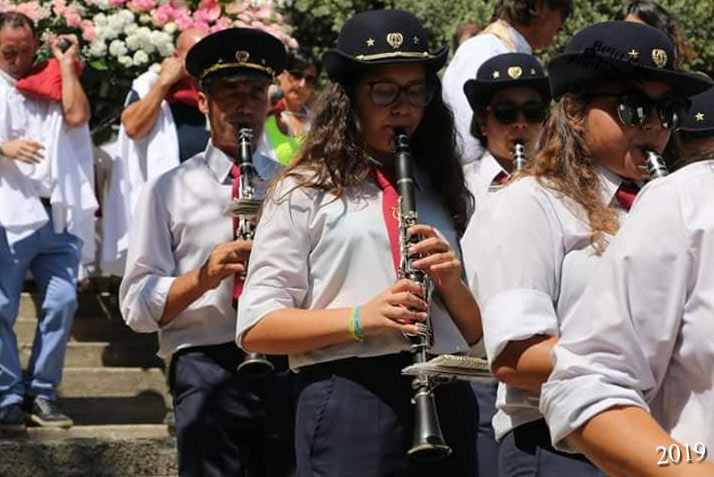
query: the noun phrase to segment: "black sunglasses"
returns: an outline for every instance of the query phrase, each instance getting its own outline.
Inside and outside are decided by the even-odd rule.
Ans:
[[[370,92],[371,98],[374,104],[381,107],[387,107],[396,103],[403,93],[408,103],[415,107],[424,107],[428,105],[434,97],[435,89],[435,85],[428,82],[423,82],[415,83],[405,86],[401,86],[395,83],[389,82],[372,82],[366,83],[370,88]]]
[[[515,123],[518,119],[519,111],[522,111],[525,119],[531,123],[540,123],[545,120],[547,113],[547,108],[544,103],[537,101],[530,101],[520,105],[512,102],[501,102],[487,107],[486,109],[491,111],[498,122],[507,125]]]
[[[304,72],[297,70],[288,70],[288,74],[296,81],[300,81],[304,79],[306,85],[311,86],[315,84],[316,79],[316,75],[305,74]]]
[[[655,100],[643,93],[638,91],[630,91],[628,92],[596,93],[588,95],[589,98],[606,97],[616,98],[617,102],[617,111],[619,119],[623,124],[631,126],[637,126],[642,125],[653,109],[657,111],[658,117],[663,128],[672,130],[676,130],[679,126],[681,119],[685,117],[687,108],[687,101],[678,97],[667,97]]]

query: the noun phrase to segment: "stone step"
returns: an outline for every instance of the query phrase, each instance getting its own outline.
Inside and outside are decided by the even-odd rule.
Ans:
[[[148,369],[134,368],[72,368],[64,368],[62,382],[58,389],[59,396],[63,398],[74,398],[127,397],[133,397],[145,393],[150,393],[163,396],[168,406],[168,387],[164,373],[161,369],[153,368]]]
[[[88,318],[79,316],[74,319],[69,340],[77,342],[126,342],[147,344],[156,342],[156,337],[154,333],[137,333],[131,330],[124,322],[117,318]],[[33,343],[37,322],[36,318],[17,318],[14,328],[19,343]]]
[[[157,343],[107,342],[69,342],[67,348],[65,356],[65,367],[130,367],[134,366],[144,368],[163,367],[165,362],[156,355]],[[32,350],[32,344],[26,341],[19,344],[22,366],[26,369]]]
[[[96,317],[119,316],[118,299],[117,295],[106,292],[100,293],[78,293],[78,308],[76,314],[79,317]],[[42,306],[39,302],[40,297],[36,293],[22,292],[20,299],[18,314],[18,318],[35,318],[38,314],[38,309]]]
[[[167,398],[163,395],[153,391],[144,391],[135,396],[125,397],[97,397],[71,398],[59,397],[58,405],[62,411],[71,417],[76,425],[90,425],[145,424],[160,424],[165,422],[166,416],[170,409],[167,405]]]
[[[76,426],[68,430],[54,429],[28,428],[27,432],[19,435],[0,435],[0,476],[24,477],[49,476],[57,477],[94,476],[104,477],[125,476],[174,476],[178,474],[175,441],[169,434],[165,425],[127,425],[123,426]]]

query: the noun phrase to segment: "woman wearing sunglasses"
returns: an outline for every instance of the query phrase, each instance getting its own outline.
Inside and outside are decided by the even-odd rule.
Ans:
[[[287,58],[286,68],[278,77],[280,97],[272,108],[266,122],[264,130],[264,142],[272,152],[271,156],[284,165],[289,164],[296,156],[299,151],[300,145],[310,128],[311,114],[308,103],[312,95],[317,77],[320,71],[321,63],[309,51],[302,49],[289,51]]]
[[[714,334],[712,318],[714,278],[714,145],[714,88],[695,96],[680,130],[685,162],[691,163],[663,180],[657,180],[643,191],[626,223],[610,247],[573,317],[561,330],[561,340],[554,350],[555,368],[543,390],[542,408],[547,418],[555,442],[564,447],[582,451],[611,475],[714,475],[712,452],[714,446],[714,350],[711,345]]]
[[[450,458],[437,464],[409,463],[407,457],[414,425],[411,379],[400,374],[411,363],[409,335],[429,314],[434,329],[433,353],[464,352],[481,337],[479,312],[474,299],[462,278],[458,239],[466,224],[469,196],[457,156],[452,114],[442,101],[437,73],[447,58],[447,47],[430,53],[425,29],[412,14],[397,10],[377,10],[358,14],[344,25],[335,48],[326,53],[323,63],[332,82],[316,104],[314,123],[294,164],[287,168],[267,199],[255,238],[245,290],[241,296],[237,341],[243,348],[273,354],[287,354],[302,383],[297,410],[296,454],[300,476],[473,475],[475,405],[472,389],[464,382],[436,388],[436,400],[445,440],[453,450]],[[400,255],[397,234],[397,195],[395,191],[394,128],[405,128],[414,158],[416,200],[420,224],[409,231],[424,237],[410,251],[423,256],[413,264],[428,274],[436,288],[429,306],[416,282],[396,278]]]
[[[482,310],[486,349],[492,369],[499,382],[498,411],[494,419],[495,436],[500,440],[500,471],[502,475],[602,475],[582,456],[560,453],[552,447],[549,432],[538,406],[541,386],[553,369],[550,353],[560,334],[561,325],[574,317],[570,316],[609,241],[625,218],[638,187],[643,182],[644,150],[662,151],[683,113],[682,98],[708,87],[706,79],[673,70],[673,46],[665,34],[651,27],[629,22],[606,22],[587,27],[572,38],[565,51],[548,65],[552,94],[559,99],[545,125],[538,154],[515,182],[493,195],[477,211],[463,239],[467,276]]]
[[[514,170],[514,150],[517,143],[524,145],[526,158],[534,159],[537,141],[542,131],[551,98],[549,82],[540,63],[534,56],[524,53],[505,53],[487,60],[478,70],[474,79],[467,81],[463,90],[473,110],[471,130],[473,136],[478,139],[485,151],[479,160],[464,165],[464,173],[468,188],[475,198],[476,208],[480,207],[487,197],[502,188]],[[491,382],[478,382],[472,384],[479,408],[479,420],[477,430],[477,459],[480,475],[498,475],[498,445],[495,439],[492,422],[496,409],[497,380]],[[485,352],[482,341],[472,352],[483,357]]]

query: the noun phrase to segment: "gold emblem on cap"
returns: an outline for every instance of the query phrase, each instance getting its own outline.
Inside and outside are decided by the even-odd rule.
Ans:
[[[492,74],[492,76],[495,80],[496,79],[500,78],[500,72],[498,70],[494,70]]]
[[[519,66],[512,66],[507,69],[508,76],[512,78],[513,79],[518,79],[522,74],[522,68]]]
[[[667,61],[667,54],[665,50],[661,49],[653,49],[651,53],[652,59],[654,63],[657,68],[662,68],[666,65]]]
[[[416,34],[413,38],[413,43],[415,44],[419,44],[420,42],[420,40],[418,36]]]
[[[235,56],[236,60],[240,63],[244,63],[248,61],[250,57],[250,53],[248,51],[242,50],[238,50],[235,54]]]
[[[639,51],[633,48],[627,53],[631,60],[637,60],[639,56]]]
[[[373,38],[368,38],[365,43],[367,47],[373,47],[375,44],[375,39]]]
[[[388,34],[386,38],[388,43],[391,47],[395,49],[399,49],[403,43],[404,39],[402,33],[398,32],[393,32]]]
[[[702,112],[698,112],[695,116],[696,121],[699,122],[704,121],[705,117],[704,113]]]
[[[533,68],[530,69],[530,74],[532,75],[536,75],[537,73],[535,69]]]

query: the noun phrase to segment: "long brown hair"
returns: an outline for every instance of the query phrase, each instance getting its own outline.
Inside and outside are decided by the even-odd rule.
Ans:
[[[578,94],[568,93],[554,107],[545,125],[541,138],[541,147],[536,156],[536,160],[527,165],[518,175],[535,177],[541,185],[564,195],[583,207],[587,215],[591,231],[590,239],[597,253],[602,253],[607,245],[605,234],[615,234],[619,226],[617,213],[603,202],[600,190],[602,185],[586,143],[584,135],[584,123],[587,106],[587,100]]]
[[[306,187],[328,192],[340,199],[348,189],[360,186],[369,178],[372,159],[367,155],[352,101],[355,82],[349,85],[333,83],[326,88],[316,100],[311,128],[295,161],[283,171],[276,181],[286,177],[295,177],[298,187]],[[428,81],[433,81],[436,87],[434,98],[426,108],[421,122],[411,138],[411,149],[417,166],[428,175],[432,187],[448,211],[460,235],[465,229],[471,196],[466,188],[460,163],[452,112],[443,101],[440,82],[434,73],[427,73]]]

